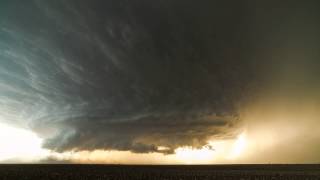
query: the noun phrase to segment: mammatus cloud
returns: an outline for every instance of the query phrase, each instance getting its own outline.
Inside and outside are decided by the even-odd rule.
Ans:
[[[157,152],[168,154],[173,153],[176,148],[183,146],[203,147],[212,138],[224,138],[235,137],[241,127],[246,121],[242,118],[247,106],[262,95],[267,97],[274,92],[278,95],[278,84],[283,85],[285,91],[297,81],[295,67],[311,73],[307,76],[303,76],[298,82],[308,80],[300,92],[305,92],[309,85],[319,83],[317,78],[312,79],[317,72],[308,71],[309,67],[319,67],[315,60],[317,56],[309,53],[308,49],[295,45],[305,43],[315,50],[315,41],[311,38],[316,32],[315,15],[311,12],[316,12],[312,5],[299,6],[292,2],[292,8],[273,9],[273,3],[257,4],[250,1],[238,2],[233,7],[228,3],[207,2],[203,4],[187,1],[180,3],[168,1],[155,2],[99,1],[39,1],[24,2],[13,1],[2,2],[0,18],[0,110],[2,121],[32,130],[45,139],[44,147],[60,152],[73,150],[78,151],[99,149],[129,151],[138,153]],[[308,19],[310,23],[302,27],[304,19]],[[294,93],[290,98],[296,98]],[[291,21],[292,17],[298,21]],[[279,82],[273,87],[274,82]],[[287,65],[293,65],[290,69]]]

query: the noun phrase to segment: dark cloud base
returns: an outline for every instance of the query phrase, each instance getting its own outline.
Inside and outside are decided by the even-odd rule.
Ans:
[[[172,153],[175,148],[187,145],[197,147],[204,146],[210,136],[225,137],[230,135],[239,122],[239,108],[253,97],[253,94],[264,80],[262,76],[264,63],[256,59],[257,50],[260,46],[256,39],[259,35],[259,25],[273,23],[272,17],[277,17],[277,9],[268,14],[270,18],[259,24],[255,15],[257,8],[251,1],[243,2],[234,1],[232,7],[227,1],[195,3],[195,1],[138,1],[110,0],[78,1],[50,1],[1,1],[0,18],[0,47],[1,51],[0,72],[0,109],[8,122],[29,128],[46,138],[45,147],[58,151],[106,149],[117,150],[128,150],[134,152],[158,152],[157,146],[165,146],[170,149],[159,152]]]

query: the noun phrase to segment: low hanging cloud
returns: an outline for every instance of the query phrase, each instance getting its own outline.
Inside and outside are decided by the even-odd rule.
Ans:
[[[218,3],[208,2],[203,4],[186,1],[182,3],[167,1],[152,2],[146,1],[137,2],[119,1],[35,1],[26,2],[10,1],[2,3],[0,27],[0,88],[0,110],[2,121],[33,130],[45,139],[44,147],[57,151],[82,150],[94,150],[99,149],[129,151],[141,153],[152,152],[173,153],[177,147],[186,146],[200,147],[207,144],[208,139],[212,137],[224,138],[233,136],[240,121],[240,109],[245,103],[250,102],[258,88],[266,80],[262,74],[267,63],[257,63],[256,55],[260,46],[250,28],[258,20],[247,17],[254,14],[256,9],[248,7],[249,2],[231,6],[227,3]],[[159,149],[159,145],[167,148]],[[270,18],[277,15],[270,14]]]

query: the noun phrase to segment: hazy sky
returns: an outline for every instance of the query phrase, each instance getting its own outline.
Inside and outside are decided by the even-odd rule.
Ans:
[[[320,163],[320,112],[320,4],[316,1],[257,1],[253,0],[233,1],[203,1],[187,0],[181,1],[159,0],[155,1],[145,0],[136,1],[128,0],[33,0],[26,1],[11,0],[1,0],[0,5],[0,162],[29,162],[122,163]]]

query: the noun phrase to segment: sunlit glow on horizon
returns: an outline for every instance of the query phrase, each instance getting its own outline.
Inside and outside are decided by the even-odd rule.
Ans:
[[[43,155],[45,154],[45,150],[41,147],[43,139],[39,138],[35,133],[26,130],[8,126],[8,125],[0,123],[0,161],[10,160],[15,159],[13,160],[26,161],[32,161],[37,159]]]
[[[238,136],[236,140],[226,140],[212,141],[201,148],[195,148],[188,146],[180,147],[175,150],[175,154],[165,155],[160,153],[142,154],[140,155],[128,152],[107,151],[99,150],[93,151],[67,152],[61,153],[51,152],[42,148],[43,139],[39,138],[36,134],[30,131],[9,126],[5,124],[0,124],[0,161],[12,160],[24,162],[30,162],[40,160],[43,158],[53,157],[58,160],[66,160],[71,162],[80,163],[125,163],[126,158],[127,159],[135,160],[132,162],[140,164],[139,159],[143,157],[144,161],[141,163],[148,163],[148,158],[151,163],[157,163],[157,159],[163,159],[162,163],[193,164],[204,164],[213,163],[217,160],[225,159],[223,160],[234,159],[240,156],[246,145],[246,135],[243,133]]]
[[[239,158],[244,152],[246,148],[248,142],[247,141],[247,136],[245,132],[243,132],[236,137],[236,139],[217,140],[213,140],[208,143],[209,144],[199,149],[197,149],[190,147],[181,147],[176,149],[175,151],[177,159],[185,163],[190,164],[205,164],[218,162],[217,163],[225,162]]]
[[[234,159],[240,156],[243,152],[247,144],[246,134],[245,133],[241,133],[237,138],[233,146],[230,156],[227,158],[232,159]]]
[[[200,164],[219,163],[230,160],[233,160],[241,156],[247,143],[246,134],[244,133],[239,134],[236,139],[222,140],[211,141],[206,145],[201,148],[194,148],[190,146],[180,147],[176,149],[174,154],[167,155],[159,153],[137,154],[129,152],[96,150],[94,151],[66,152],[62,153],[52,152],[41,147],[42,145],[43,139],[39,138],[36,134],[30,131],[13,127],[0,123],[0,161],[14,160],[24,162],[33,162],[52,157],[59,161],[68,161],[76,163],[126,163],[129,159],[133,163],[141,164],[152,163],[169,164],[173,163],[176,164]],[[161,149],[165,149],[165,147],[158,147]]]
[[[215,150],[207,146],[205,146],[199,149],[191,148],[193,147],[185,146],[187,147],[183,147],[177,148],[175,151],[177,159],[185,163],[190,164],[200,164],[207,163],[213,158],[215,154]]]

